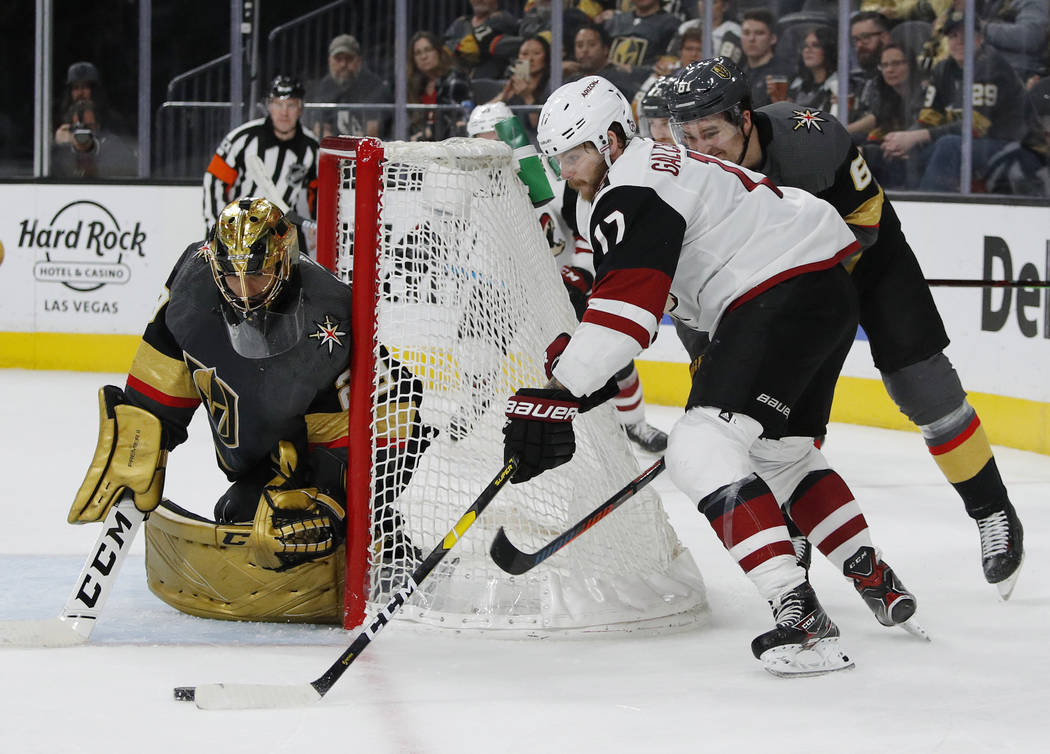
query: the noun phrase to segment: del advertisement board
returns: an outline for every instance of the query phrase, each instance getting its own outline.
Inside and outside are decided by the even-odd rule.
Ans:
[[[140,334],[154,307],[168,273],[181,251],[201,234],[200,188],[179,186],[89,186],[0,184],[0,194],[5,210],[0,219],[0,242],[4,251],[0,271],[0,333],[29,333]]]

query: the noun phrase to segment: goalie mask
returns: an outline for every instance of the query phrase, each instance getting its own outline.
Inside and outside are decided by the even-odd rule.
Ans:
[[[301,295],[285,295],[299,261],[298,231],[274,204],[264,198],[244,198],[228,204],[220,215],[206,254],[216,286],[228,307],[224,307],[225,319],[234,349],[243,356],[257,358],[274,355],[290,348],[300,338],[302,328]]]
[[[607,80],[598,76],[588,76],[562,86],[550,96],[541,111],[537,132],[539,146],[547,157],[557,157],[582,144],[590,142],[603,156],[607,165],[611,167],[609,131],[611,124],[619,124],[627,141],[639,132],[629,103],[620,91]]]

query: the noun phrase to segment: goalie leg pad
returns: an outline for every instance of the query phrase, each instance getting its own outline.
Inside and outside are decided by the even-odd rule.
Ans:
[[[149,412],[127,403],[123,391],[116,386],[104,386],[99,392],[100,428],[95,452],[84,480],[76,495],[67,518],[69,523],[79,524],[103,520],[111,507],[126,489],[133,493],[136,507],[143,512],[150,512],[159,504],[163,490],[167,453],[163,446],[163,435],[161,421]]]
[[[149,589],[162,601],[182,612],[205,618],[254,621],[341,624],[343,611],[345,552],[342,546],[295,567],[279,571],[260,567],[249,544],[253,534],[253,524],[219,525],[181,509],[165,500],[146,520],[146,572]]]

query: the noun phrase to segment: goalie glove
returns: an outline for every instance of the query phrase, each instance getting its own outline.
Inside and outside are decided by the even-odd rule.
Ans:
[[[547,470],[555,468],[570,461],[576,449],[575,437],[572,422],[580,409],[580,404],[568,391],[542,388],[522,388],[509,399],[506,410],[507,420],[504,427],[504,461],[508,461],[513,457],[518,457],[518,467],[511,481],[516,484],[527,481]]]
[[[333,498],[314,487],[284,490],[266,486],[263,491],[255,517],[249,543],[253,562],[265,569],[281,571],[330,554],[342,543],[345,533],[345,508]]]
[[[345,537],[345,507],[329,495],[315,487],[294,487],[298,468],[298,454],[292,442],[281,440],[272,458],[275,475],[263,489],[255,514],[249,545],[253,562],[265,569],[281,571],[330,554],[338,547]]]
[[[77,524],[103,520],[125,489],[133,493],[135,506],[142,512],[152,511],[160,502],[164,484],[167,451],[163,446],[163,432],[160,420],[148,411],[128,403],[124,393],[119,387],[108,385],[99,390],[100,426],[96,449],[85,478],[76,495],[67,518],[68,523]]]

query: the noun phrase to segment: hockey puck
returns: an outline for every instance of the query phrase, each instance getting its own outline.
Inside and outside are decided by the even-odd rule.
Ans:
[[[174,699],[178,701],[195,701],[195,687],[176,687],[174,690]]]

